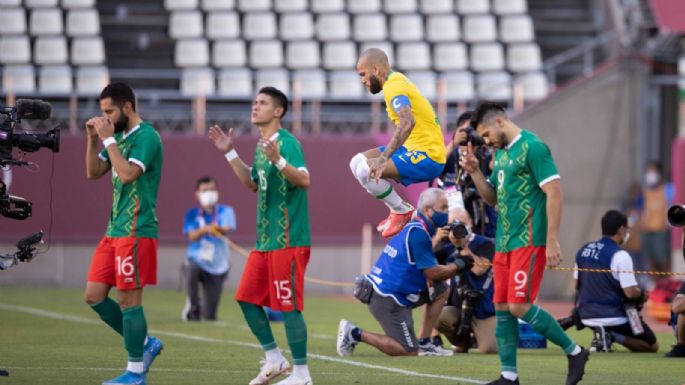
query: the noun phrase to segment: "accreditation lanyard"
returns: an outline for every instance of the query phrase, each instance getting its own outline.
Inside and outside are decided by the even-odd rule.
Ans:
[[[205,213],[202,207],[198,207],[198,213],[197,218],[200,229],[201,228],[208,224],[206,224],[204,215]],[[210,224],[217,224],[218,226],[218,207],[219,206],[215,205],[212,212],[212,220]]]

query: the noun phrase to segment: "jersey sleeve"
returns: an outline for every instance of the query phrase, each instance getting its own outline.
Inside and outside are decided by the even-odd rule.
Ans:
[[[190,233],[188,232],[194,231],[198,229],[197,221],[195,220],[196,216],[196,210],[198,210],[194,208],[189,210],[188,210],[185,215],[183,227],[183,234],[186,235]]]
[[[547,145],[540,141],[530,141],[527,156],[527,162],[532,174],[533,178],[540,187],[547,183],[556,179],[560,179],[558,172],[550,151]]]
[[[161,151],[161,141],[159,136],[155,130],[146,130],[139,133],[132,147],[128,157],[128,161],[137,165],[145,172],[158,156]]]
[[[223,209],[220,216],[219,215],[218,222],[219,226],[223,228],[227,228],[231,230],[236,230],[236,221],[234,209],[230,206],[222,206]]]
[[[633,269],[633,262],[631,257],[629,253],[623,250],[622,250],[615,253],[612,259],[611,265],[611,269],[619,272],[617,273],[621,288],[625,288],[633,286],[638,286],[634,273],[632,273]]]
[[[436,260],[432,250],[432,244],[429,236],[428,236],[419,229],[413,229],[409,231],[408,240],[410,256],[413,260],[419,270],[423,270],[437,266],[437,260]]]

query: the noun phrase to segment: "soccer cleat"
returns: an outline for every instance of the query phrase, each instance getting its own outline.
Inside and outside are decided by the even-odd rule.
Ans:
[[[313,385],[312,379],[309,377],[304,378],[298,377],[292,374],[288,376],[288,377],[281,381],[275,384],[276,385]]]
[[[453,356],[454,354],[453,350],[446,349],[431,342],[428,342],[423,344],[419,344],[419,348],[418,355],[421,356]]]
[[[516,380],[512,381],[507,379],[502,376],[500,376],[500,378],[494,381],[488,383],[485,385],[519,385],[518,377]]]
[[[281,361],[272,362],[265,359],[259,361],[261,365],[259,374],[254,379],[250,381],[249,385],[266,385],[272,380],[282,374],[286,373],[290,367],[290,365],[284,357]]]
[[[665,357],[673,358],[678,357],[685,357],[685,345],[681,344],[677,344],[673,345],[671,350],[665,354]]]
[[[586,349],[580,346],[581,352],[573,356],[568,355],[568,373],[566,383],[566,385],[575,385],[582,380],[585,371],[585,367],[588,360],[589,360],[590,352]]]
[[[127,371],[125,371],[123,374],[113,379],[103,382],[102,385],[146,385],[146,380],[144,372],[140,374]]]
[[[156,357],[160,354],[164,347],[162,341],[157,338],[153,336],[148,336],[148,340],[144,347],[143,358],[144,370],[146,374],[149,370],[149,369]]]
[[[336,347],[338,354],[343,357],[350,355],[354,350],[358,342],[353,339],[352,334],[352,330],[356,328],[356,324],[342,318],[339,324]]]
[[[614,341],[611,333],[606,332],[603,327],[597,327],[593,329],[594,335],[591,343],[590,352],[612,352],[612,345]]]
[[[415,211],[412,207],[408,212],[404,213],[392,213],[388,216],[387,221],[381,234],[385,238],[389,238],[395,235],[400,232],[403,228],[413,217]]]

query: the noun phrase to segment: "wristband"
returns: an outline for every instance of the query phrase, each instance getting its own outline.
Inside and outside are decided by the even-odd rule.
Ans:
[[[233,149],[231,150],[225,154],[226,159],[230,162],[235,159],[238,158],[238,155],[235,149]]]
[[[285,158],[281,156],[278,162],[275,164],[277,168],[279,171],[284,169],[286,167],[287,163],[286,159]]]
[[[105,148],[107,148],[109,145],[114,144],[116,145],[116,139],[113,137],[109,137],[105,139],[102,142]]]

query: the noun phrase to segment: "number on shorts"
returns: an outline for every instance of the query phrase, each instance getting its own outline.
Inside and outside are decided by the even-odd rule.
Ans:
[[[117,256],[116,259],[117,272],[119,276],[120,275],[129,276],[133,274],[135,268],[132,262],[133,258],[132,256],[125,257]]]
[[[514,275],[514,280],[516,284],[515,289],[516,290],[520,290],[524,288],[526,286],[527,282],[527,275],[525,271],[519,270]]]
[[[283,280],[279,281],[277,280],[273,282],[276,287],[276,296],[278,300],[290,300],[292,296],[292,292],[290,288],[288,287],[289,283],[289,280]]]

